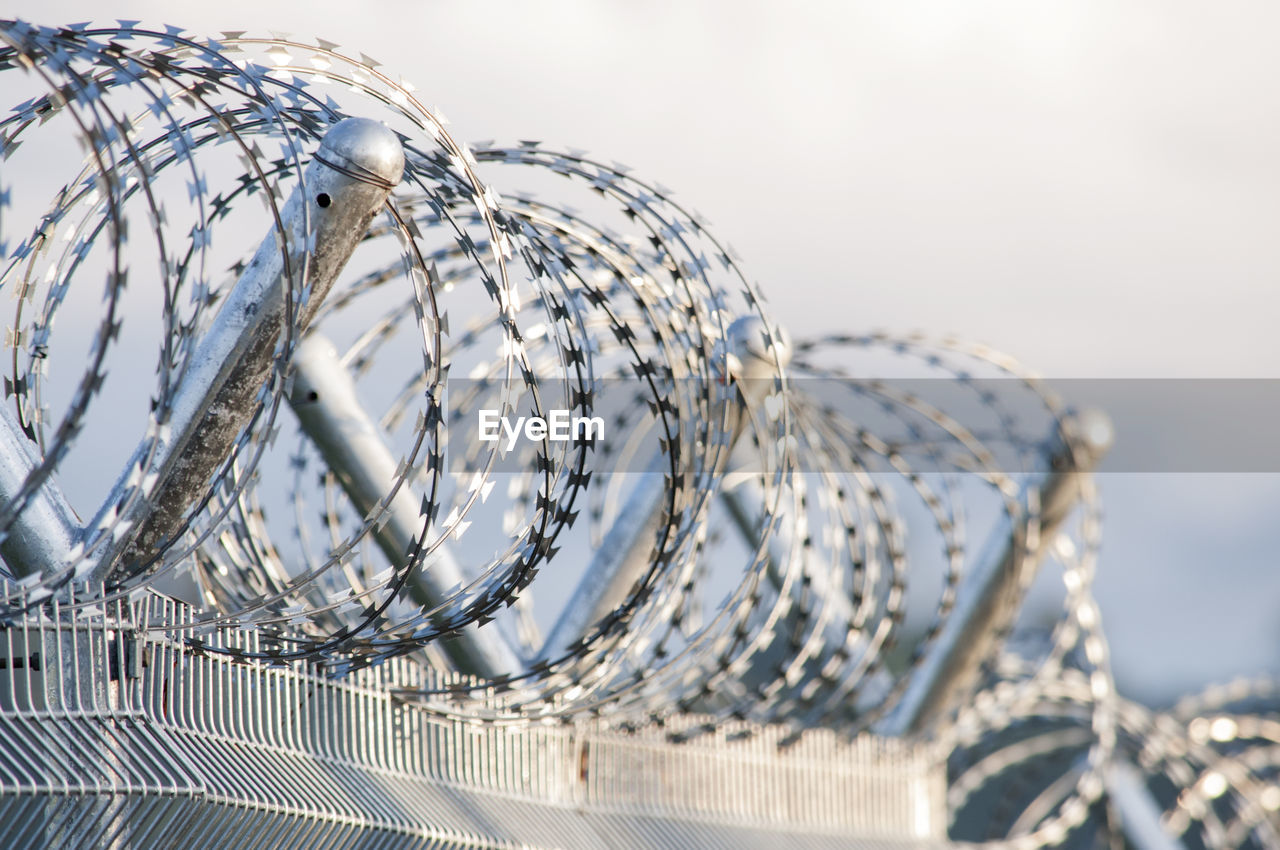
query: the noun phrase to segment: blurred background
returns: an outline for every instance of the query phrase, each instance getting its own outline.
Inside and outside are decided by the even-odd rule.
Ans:
[[[199,34],[246,29],[320,36],[374,58],[415,85],[423,101],[444,111],[458,140],[538,140],[588,149],[670,186],[740,252],[778,319],[796,337],[880,328],[960,335],[1008,352],[1048,378],[1280,378],[1280,80],[1280,6],[1261,0],[1231,0],[1211,6],[1179,0],[993,0],[814,4],[785,8],[775,3],[399,2],[374,3],[222,1],[192,5],[134,0],[7,3],[6,13],[47,25],[112,17],[175,24]],[[1161,706],[1186,691],[1241,675],[1280,673],[1280,474],[1135,472],[1100,475],[1107,525],[1096,587],[1122,693]],[[1151,437],[1120,430],[1116,451]],[[1247,426],[1264,435],[1276,425],[1261,419]]]

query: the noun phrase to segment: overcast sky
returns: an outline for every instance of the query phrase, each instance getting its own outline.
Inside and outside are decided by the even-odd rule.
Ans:
[[[415,84],[423,98],[447,114],[459,140],[535,138],[585,148],[670,185],[740,251],[779,319],[795,336],[873,328],[953,332],[1006,350],[1050,377],[1280,377],[1280,50],[1280,5],[1264,0],[1208,4],[1169,0],[1100,0],[836,3],[810,6],[756,2],[713,3],[351,2],[128,2],[62,0],[7,4],[16,15],[47,24],[114,16],[177,24],[199,33],[256,28],[322,36],[374,57]],[[1103,483],[1108,525],[1098,588],[1122,690],[1150,699],[1233,674],[1280,670],[1280,578],[1275,552],[1280,476],[1107,475]]]

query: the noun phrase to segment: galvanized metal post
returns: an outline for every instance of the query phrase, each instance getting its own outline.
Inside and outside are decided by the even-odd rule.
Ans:
[[[652,545],[656,538],[662,517],[666,484],[662,474],[649,472],[630,494],[545,641],[539,654],[544,660],[562,652],[583,636],[591,626],[623,603],[630,589],[642,576],[649,565]],[[735,377],[740,393],[755,394],[768,387],[779,363],[784,367],[790,362],[790,345],[783,333],[776,334],[777,363],[773,351],[765,351],[761,320],[751,315],[734,321],[726,333],[731,352],[741,367]],[[730,450],[745,428],[745,408],[731,439]]]
[[[798,538],[794,522],[781,526],[769,539],[764,554],[765,579],[776,592],[782,593],[793,558],[800,560],[809,594],[822,601],[823,628],[838,639],[843,639],[843,634],[837,634],[837,626],[853,622],[856,615],[847,590],[833,586],[833,569],[815,559],[813,551],[807,548],[793,549]],[[757,480],[748,478],[737,483],[734,488],[721,490],[717,495],[744,544],[752,549],[758,545],[758,532],[750,505],[767,504],[767,495]],[[751,685],[763,686],[776,677],[776,671],[787,667],[794,662],[794,650],[788,640],[775,640],[752,655],[752,664],[740,676]],[[791,635],[812,616],[799,605],[791,605],[772,627],[776,635]],[[797,496],[803,496],[805,483],[800,476],[791,482]],[[822,662],[816,656],[805,663],[815,667]]]
[[[52,480],[46,480],[30,497],[25,507],[13,521],[0,544],[0,554],[12,577],[19,578],[53,572],[68,566],[75,543],[80,531],[78,520],[62,492]],[[8,404],[0,404],[0,503],[11,504],[30,473],[39,463],[35,444],[24,435]]]
[[[879,733],[898,736],[922,732],[948,711],[959,697],[976,683],[982,662],[990,655],[997,637],[1016,613],[1015,604],[1034,575],[1049,544],[1079,499],[1081,479],[1089,474],[1112,444],[1113,431],[1109,418],[1099,410],[1083,411],[1064,423],[1071,445],[1064,443],[1050,455],[1049,469],[1024,485],[1022,503],[1025,510],[1039,504],[1039,540],[1031,552],[1024,552],[1009,517],[991,536],[971,572],[965,576],[957,592],[955,606],[935,644],[914,673],[899,703],[877,728]]]
[[[289,401],[304,431],[308,435],[361,516],[365,516],[392,490],[398,466],[379,427],[362,409],[353,379],[330,341],[314,333],[300,343],[293,361],[293,386]],[[518,673],[525,665],[492,623],[487,629],[470,628],[439,645],[458,671],[490,679],[505,673]],[[375,530],[374,538],[388,559],[396,563],[404,559],[414,540],[423,534],[425,519],[409,486],[401,486],[387,508],[387,521]],[[441,545],[409,579],[405,588],[415,603],[434,608],[464,582],[465,574],[449,550]]]
[[[284,241],[275,230],[265,238],[200,343],[174,400],[166,436],[147,472],[159,476],[150,500],[136,500],[123,518],[136,530],[105,548],[95,573],[103,577],[114,565],[151,558],[180,526],[186,513],[225,458],[253,411],[255,398],[270,369],[274,350],[285,319],[286,293],[289,282],[282,250],[288,250],[294,275],[300,271],[302,258],[310,251],[305,284],[311,290],[296,327],[304,330],[380,208],[403,175],[404,154],[392,130],[369,119],[348,118],[331,127],[283,211]],[[141,446],[121,475],[113,493],[90,528],[96,528],[127,487],[132,473],[146,460]]]
[[[665,479],[662,473],[650,470],[631,491],[552,628],[545,637],[539,656],[546,660],[564,652],[594,624],[624,602],[628,591],[643,575],[650,562],[651,548],[657,538],[666,490]]]
[[[1128,759],[1118,758],[1106,767],[1103,774],[1105,787],[1111,800],[1120,812],[1121,828],[1129,842],[1139,850],[1183,850],[1183,843],[1166,831],[1161,824],[1161,809],[1151,794],[1143,774]]]

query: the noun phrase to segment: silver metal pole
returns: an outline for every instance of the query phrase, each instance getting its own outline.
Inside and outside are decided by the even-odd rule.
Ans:
[[[647,472],[631,491],[553,627],[545,637],[539,656],[546,660],[562,653],[577,640],[585,635],[589,627],[625,602],[629,590],[643,575],[650,561],[651,551],[659,529],[666,489],[664,476],[658,472]]]
[[[287,279],[280,245],[287,245],[296,275],[307,247],[311,249],[306,285],[312,290],[300,317],[299,332],[305,329],[379,209],[403,175],[404,153],[396,135],[388,128],[370,119],[348,118],[330,128],[305,172],[303,184],[293,192],[282,213],[285,242],[275,230],[265,238],[200,343],[173,403],[167,433],[148,472],[159,476],[150,500],[137,499],[123,518],[136,530],[108,546],[99,558],[96,574],[102,578],[116,562],[127,563],[152,557],[180,526],[185,514],[223,461],[254,410],[254,400],[267,375],[284,319]],[[95,529],[129,487],[130,474],[146,460],[141,446],[121,475],[111,496],[89,528]],[[309,211],[309,230],[304,229],[304,205]]]
[[[79,521],[60,489],[51,479],[47,479],[29,499],[25,507],[14,520],[0,544],[0,554],[12,577],[18,578],[54,572],[67,566],[80,531]],[[36,445],[24,435],[9,405],[0,403],[0,503],[10,504],[29,474],[39,463]]]
[[[1119,810],[1122,830],[1133,846],[1141,850],[1183,850],[1183,843],[1167,832],[1161,824],[1161,810],[1149,791],[1143,774],[1127,760],[1120,759],[1110,763],[1104,770],[1104,783],[1110,797]]]
[[[319,334],[310,334],[297,347],[293,362],[293,386],[289,402],[299,421],[361,516],[366,516],[393,488],[398,466],[378,425],[365,413],[358,399],[355,383],[331,342]],[[466,628],[457,637],[439,642],[442,650],[460,672],[491,679],[505,673],[518,673],[525,665],[492,623],[488,629]],[[374,532],[374,538],[386,557],[394,563],[402,562],[415,539],[423,533],[425,520],[410,487],[402,485],[387,508],[387,521]],[[464,572],[449,550],[442,545],[409,579],[405,588],[415,603],[433,608],[464,582]]]
[[[1039,544],[1026,558],[1017,542],[1012,523],[1007,517],[991,536],[971,572],[960,582],[954,607],[935,644],[915,672],[898,705],[876,728],[882,734],[898,736],[922,732],[951,708],[955,700],[975,684],[981,665],[992,651],[996,637],[1016,614],[1016,603],[1038,569],[1048,545],[1079,499],[1081,481],[1097,464],[1112,444],[1113,430],[1109,418],[1101,411],[1090,410],[1079,413],[1064,425],[1075,442],[1075,457],[1065,443],[1052,453],[1048,471],[1024,485],[1021,503],[1028,508],[1037,499],[1040,507]]]
[[[816,563],[814,551],[803,547],[793,554],[792,545],[796,539],[795,526],[785,524],[769,538],[765,553],[765,578],[776,592],[781,592],[785,585],[787,571],[792,558],[801,559],[812,596],[821,600],[824,607],[822,628],[829,633],[853,621],[855,614],[847,589],[833,588],[831,564]],[[749,478],[740,482],[732,489],[723,489],[716,495],[725,508],[742,541],[750,548],[758,545],[758,531],[749,505],[766,503],[766,494],[756,479]],[[794,659],[789,641],[776,640],[754,653],[751,666],[741,676],[753,685],[763,676],[770,680],[776,677],[776,671],[789,665]],[[805,619],[815,623],[819,614],[806,612],[800,605],[792,605],[773,627],[775,635],[790,635]],[[798,476],[791,485],[802,495],[804,483]],[[805,663],[815,666],[822,660],[816,657]]]
[[[736,483],[733,487],[720,490],[717,497],[726,510],[743,543],[752,547],[758,544],[758,532],[750,505],[765,503],[766,495],[763,489],[755,479],[747,478]],[[785,581],[785,570],[789,566],[792,536],[785,527],[770,538],[766,548],[765,557],[766,578],[775,591],[781,591]],[[826,576],[819,570],[810,570],[815,596],[822,597],[829,586]],[[837,606],[837,617],[852,613],[847,598],[843,593],[832,595],[828,602]]]
[[[659,472],[650,472],[633,489],[543,644],[539,656],[545,660],[562,652],[587,633],[589,628],[624,602],[630,589],[643,575],[649,564],[652,545],[656,539],[662,515],[665,495],[665,479]],[[769,381],[777,369],[773,353],[765,349],[760,318],[749,316],[735,320],[728,329],[727,341],[741,368],[735,378],[741,393],[755,394],[772,385]],[[791,352],[789,343],[780,331],[776,336],[778,359],[784,367],[789,363]],[[745,420],[733,432],[730,450],[744,429]]]

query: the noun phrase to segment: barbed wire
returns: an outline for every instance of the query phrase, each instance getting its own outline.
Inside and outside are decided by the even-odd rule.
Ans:
[[[1119,834],[1105,799],[1106,773],[1120,752],[1178,793],[1163,796],[1168,826],[1213,846],[1274,845],[1278,787],[1273,693],[1254,688],[1157,715],[1117,697],[1091,586],[1100,532],[1098,501],[1086,477],[1066,520],[1050,529],[1033,485],[1059,463],[1087,469],[1070,410],[1037,377],[1001,353],[956,340],[872,333],[793,342],[771,321],[763,295],[701,217],[620,165],[538,143],[460,145],[408,83],[328,42],[229,33],[212,40],[131,23],[49,29],[11,21],[0,27],[4,91],[28,95],[0,120],[0,288],[15,298],[6,344],[5,402],[39,457],[0,510],[0,534],[9,534],[45,487],[93,478],[84,469],[113,464],[117,442],[123,481],[98,504],[91,483],[67,491],[89,519],[64,563],[19,576],[27,608],[90,578],[104,587],[62,607],[86,610],[153,589],[191,596],[201,610],[190,622],[153,624],[203,650],[266,663],[306,659],[338,676],[399,655],[447,669],[449,643],[483,632],[509,641],[521,666],[484,678],[430,677],[444,685],[396,691],[442,714],[497,723],[559,722],[594,714],[633,727],[692,712],[708,718],[682,738],[744,720],[861,734],[890,718],[953,616],[959,586],[985,556],[983,531],[1001,528],[1011,564],[1038,564],[1059,595],[1049,621],[1022,607],[1026,589],[1001,602],[1000,633],[981,691],[934,728],[940,752],[951,752],[953,812],[990,816],[982,838],[1025,848]],[[155,466],[200,341],[265,232],[280,252],[286,304],[260,388],[222,464],[204,482],[171,530],[144,546],[133,518],[161,496]],[[335,288],[315,304],[310,284],[316,246],[292,237],[284,209],[326,131],[355,114],[387,125],[405,149],[404,173]],[[395,456],[396,474],[374,505],[356,505],[309,435],[289,415],[298,347],[310,336],[327,336]],[[638,569],[610,610],[559,646],[545,638],[547,605],[590,571],[584,566],[652,480],[653,527],[637,538]],[[603,417],[609,440],[527,441],[512,450],[470,439],[478,412],[490,406],[501,415]],[[418,530],[396,558],[378,541],[406,493],[418,507]],[[456,561],[463,579],[435,597],[418,583]],[[223,637],[237,628],[257,632],[253,645]]]

